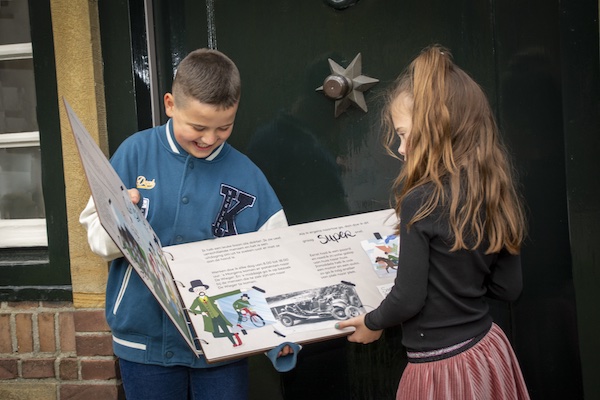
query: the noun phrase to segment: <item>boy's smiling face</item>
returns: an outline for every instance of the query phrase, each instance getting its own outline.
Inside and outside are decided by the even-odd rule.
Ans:
[[[229,109],[222,109],[212,105],[201,103],[193,99],[189,99],[179,102],[181,106],[176,106],[174,97],[170,92],[164,95],[165,114],[173,120],[173,134],[176,140],[183,149],[196,158],[206,158],[216,149],[230,137],[232,131],[239,102]]]

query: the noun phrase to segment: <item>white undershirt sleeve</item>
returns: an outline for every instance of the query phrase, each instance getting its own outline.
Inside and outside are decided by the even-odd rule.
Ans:
[[[87,205],[80,215],[79,222],[83,225],[87,232],[88,243],[92,251],[93,252],[101,257],[106,261],[110,261],[123,256],[120,250],[106,231],[101,224],[96,210],[94,202],[91,196]]]
[[[281,210],[271,216],[257,231],[262,231],[280,228],[287,227],[288,225],[287,219],[282,208]]]

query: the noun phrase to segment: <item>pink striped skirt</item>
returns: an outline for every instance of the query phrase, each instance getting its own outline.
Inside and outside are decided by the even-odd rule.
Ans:
[[[463,352],[442,360],[420,363],[409,362],[401,378],[396,396],[396,400],[526,400],[530,398],[515,354],[505,334],[497,325],[493,324],[489,332],[474,346]]]

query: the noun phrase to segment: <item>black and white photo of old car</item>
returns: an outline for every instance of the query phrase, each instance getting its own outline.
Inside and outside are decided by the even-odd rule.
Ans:
[[[335,285],[276,296],[266,299],[269,305],[273,314],[283,326],[290,327],[300,323],[304,323],[319,322],[327,320],[345,320],[359,315],[365,311],[353,286],[347,284],[341,283]]]

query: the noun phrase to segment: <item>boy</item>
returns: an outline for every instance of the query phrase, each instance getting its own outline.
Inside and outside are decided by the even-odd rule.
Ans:
[[[246,157],[226,143],[232,132],[241,92],[240,74],[236,66],[228,57],[216,50],[200,49],[189,54],[179,65],[170,93],[164,94],[164,105],[169,121],[164,125],[139,132],[126,139],[111,158],[111,164],[130,191],[132,201],[140,206],[148,221],[164,246],[287,226],[287,221],[280,202],[261,171]],[[246,360],[208,365],[204,357],[197,358],[149,291],[101,226],[92,199],[79,218],[87,230],[89,245],[95,253],[112,262],[107,283],[106,316],[112,331],[114,352],[120,359],[121,375],[127,399],[172,399],[201,398],[247,398],[248,373]]]

